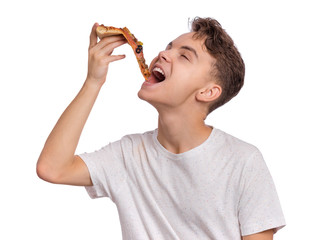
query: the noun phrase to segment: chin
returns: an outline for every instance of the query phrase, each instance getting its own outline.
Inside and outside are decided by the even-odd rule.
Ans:
[[[150,95],[145,93],[147,92],[141,90],[141,88],[138,93],[138,97],[142,100],[147,102],[151,105],[156,109],[158,110],[157,106],[161,104],[156,103],[158,102],[156,101],[149,96]]]
[[[149,103],[152,105],[150,97],[148,93],[146,95],[146,92],[141,89],[138,91],[138,96],[140,99]]]
[[[145,96],[143,95],[145,95],[142,90],[141,88],[138,92],[138,97],[142,100],[146,101]]]

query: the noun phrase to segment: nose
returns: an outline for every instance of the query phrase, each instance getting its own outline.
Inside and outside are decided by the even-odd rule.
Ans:
[[[157,61],[165,62],[169,62],[171,61],[171,57],[170,57],[168,52],[166,51],[168,50],[166,50],[159,52],[159,53],[152,61],[149,68],[151,71],[155,63],[159,62]]]
[[[158,58],[167,62],[170,62],[170,57],[167,50],[163,51],[161,51],[158,56]]]

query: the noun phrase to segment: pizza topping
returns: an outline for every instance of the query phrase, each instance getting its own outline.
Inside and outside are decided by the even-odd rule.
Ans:
[[[140,53],[141,52],[143,48],[142,45],[138,45],[136,49],[136,53]]]

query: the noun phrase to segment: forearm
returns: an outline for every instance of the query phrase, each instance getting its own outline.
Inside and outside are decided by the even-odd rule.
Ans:
[[[40,178],[50,182],[77,185],[87,185],[91,182],[88,170],[85,164],[80,158],[74,156],[79,140],[82,131],[94,104],[100,90],[106,79],[109,63],[123,59],[125,55],[111,55],[115,48],[127,42],[122,36],[113,36],[105,38],[98,43],[97,40],[96,29],[99,24],[94,24],[91,32],[88,59],[88,72],[86,81],[80,91],[61,116],[49,136],[42,151],[37,163],[37,173]]]
[[[87,81],[74,99],[62,114],[49,136],[39,158],[38,163],[43,170],[49,172],[48,174],[56,173],[61,171],[61,169],[70,164],[73,159],[79,140],[82,131],[97,97],[100,89],[100,87],[91,84]]]

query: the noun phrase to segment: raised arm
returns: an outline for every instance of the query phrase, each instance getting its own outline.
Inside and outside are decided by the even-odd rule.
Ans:
[[[46,141],[37,163],[37,173],[40,178],[46,181],[59,184],[79,185],[84,186],[92,185],[91,179],[87,167],[80,157],[75,155],[75,151],[77,147],[81,133],[101,88],[105,82],[109,63],[122,59],[126,56],[122,55],[111,55],[114,49],[122,44],[126,43],[125,39],[121,36],[115,36],[107,37],[98,42],[97,41],[96,29],[99,24],[94,24],[90,37],[90,41],[88,63],[88,71],[87,78],[78,94],[62,114]]]

